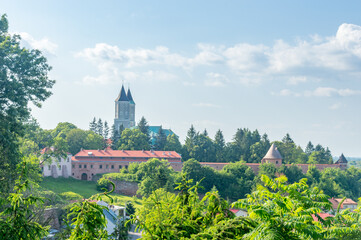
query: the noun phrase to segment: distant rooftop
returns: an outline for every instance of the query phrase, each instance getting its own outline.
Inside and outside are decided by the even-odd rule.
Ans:
[[[264,159],[283,159],[280,153],[274,143],[273,143],[267,153],[264,157]]]

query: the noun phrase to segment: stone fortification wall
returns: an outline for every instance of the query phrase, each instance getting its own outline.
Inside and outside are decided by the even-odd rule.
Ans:
[[[319,170],[321,171],[325,169],[326,168],[339,168],[343,170],[344,170],[348,167],[346,165],[344,166],[340,164],[315,164],[314,166]],[[220,163],[204,162],[200,162],[200,164],[204,166],[208,166],[216,170],[222,170],[225,166],[229,164],[230,163]],[[246,165],[252,169],[255,173],[256,174],[258,173],[260,164],[256,163],[245,163],[245,165]],[[304,174],[307,173],[308,169],[308,167],[312,164],[296,164],[302,171]],[[286,166],[291,166],[291,164],[286,164]]]
[[[124,181],[109,179],[115,184],[115,188],[114,192],[120,194],[129,196],[133,196],[137,195],[138,196],[136,193],[139,188],[137,182]]]

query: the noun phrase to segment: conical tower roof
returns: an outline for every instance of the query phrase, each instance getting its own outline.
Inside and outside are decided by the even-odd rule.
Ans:
[[[129,88],[128,87],[127,97],[130,102],[134,104],[135,104],[134,100],[133,99]]]
[[[273,143],[267,153],[264,157],[264,159],[283,159],[280,153],[274,143]]]
[[[118,96],[115,101],[129,101],[129,100],[126,93],[123,84],[120,92]]]
[[[343,153],[342,153],[337,162],[336,163],[336,164],[343,163],[348,163],[347,159],[344,157]]]

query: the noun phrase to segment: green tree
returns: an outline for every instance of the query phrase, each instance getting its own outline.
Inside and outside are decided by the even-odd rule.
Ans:
[[[264,163],[259,166],[259,170],[258,175],[259,176],[265,175],[271,178],[275,178],[276,176],[277,170],[276,166],[272,163]]]
[[[148,150],[150,149],[150,145],[147,139],[147,136],[144,134],[138,129],[125,129],[122,133],[119,141],[120,145],[119,150]]]
[[[66,140],[68,144],[69,148],[69,152],[74,155],[79,152],[82,148],[85,149],[102,149],[106,146],[104,146],[104,141],[103,137],[97,134],[92,131],[86,131],[79,129],[72,129],[67,135]]]
[[[195,154],[195,143],[196,137],[198,134],[195,129],[193,125],[192,124],[189,130],[188,130],[184,146],[183,147],[183,155],[182,153],[183,159],[187,160],[190,158],[194,158]]]
[[[143,115],[142,117],[138,123],[137,126],[140,131],[147,136],[148,141],[150,144],[150,136],[149,125],[147,121]]]
[[[286,186],[287,179],[284,175],[274,180],[262,174],[261,179],[265,187],[259,185],[255,191],[248,195],[246,199],[242,199],[233,204],[234,207],[243,208],[247,209],[250,219],[254,224],[249,232],[244,235],[242,239],[325,239],[327,232],[325,228],[320,224],[315,224],[312,216],[316,216],[323,210],[331,210],[331,204],[328,200],[329,196],[323,194],[323,192],[316,188],[309,188],[306,183],[307,179],[303,179],[298,182]]]
[[[104,131],[103,129],[104,136],[103,134],[104,139],[108,139],[109,133],[110,129],[109,131],[109,126],[107,122],[108,121],[104,121]]]
[[[289,183],[292,183],[290,184],[297,182],[303,178],[305,178],[305,176],[302,172],[302,169],[294,164],[293,164],[289,166],[283,165],[279,168],[277,170],[278,173],[283,174],[287,177]]]
[[[126,214],[129,216],[133,215],[135,213],[135,209],[133,203],[129,201],[127,202],[126,203]]]
[[[0,239],[8,239],[10,238],[15,240],[34,239],[43,239],[47,234],[48,227],[44,227],[34,220],[37,213],[36,208],[41,208],[43,203],[43,198],[37,197],[28,192],[30,190],[38,185],[29,179],[28,174],[30,170],[27,161],[25,160],[18,166],[19,176],[15,183],[14,192],[9,195],[7,199],[1,203],[6,207],[4,211],[0,213]]]
[[[195,139],[194,144],[193,154],[195,158],[199,161],[204,162],[214,162],[216,161],[215,148],[212,140],[207,136],[203,134],[198,134]]]
[[[133,222],[137,222],[140,229],[143,229],[142,235],[142,239],[168,239],[172,240],[181,239],[231,239],[240,228],[233,228],[233,224],[228,229],[214,229],[210,232],[206,232],[209,228],[225,220],[234,218],[234,215],[229,211],[229,207],[227,202],[219,196],[217,192],[207,193],[203,199],[199,198],[197,190],[199,186],[197,184],[192,187],[191,182],[184,179],[178,185],[177,189],[181,192],[177,195],[167,192],[163,189],[159,189],[155,191],[147,198],[143,198],[143,205],[136,212]]]
[[[90,130],[96,133],[97,127],[97,121],[95,117],[93,119],[89,124],[89,130]]]
[[[111,147],[114,151],[115,150],[119,148],[119,141],[121,137],[121,134],[115,127],[113,123],[112,127],[111,138],[112,143]],[[124,128],[122,124],[121,127],[121,132],[125,129]]]
[[[103,122],[101,118],[99,118],[97,123],[97,127],[96,130],[97,128],[96,134],[103,136],[104,136],[104,133]]]
[[[166,144],[164,148],[165,151],[174,151],[181,154],[182,146],[179,140],[178,135],[177,137],[174,133],[167,136],[167,140]]]
[[[216,133],[214,140],[215,153],[215,157],[217,162],[225,162],[224,156],[225,146],[225,142],[223,134],[221,130],[219,129]]]
[[[39,50],[29,50],[20,46],[20,35],[11,35],[8,31],[8,23],[6,15],[2,15],[0,21],[0,117],[0,192],[4,194],[9,192],[16,178],[16,165],[20,162],[20,158],[18,150],[17,138],[23,135],[23,122],[29,118],[30,110],[27,103],[32,102],[35,106],[40,107],[42,102],[46,100],[51,94],[50,90],[56,81],[49,79],[48,74],[51,68],[47,63],[46,59]]]
[[[314,146],[311,141],[309,141],[305,149],[305,152],[308,156],[312,154],[312,153],[315,149],[314,150]]]
[[[162,188],[167,189],[165,190],[169,191],[173,190],[174,178],[172,175],[174,171],[169,165],[169,163],[165,160],[159,160],[154,158],[140,164],[136,173],[137,179],[141,181],[139,185],[139,189],[137,193],[143,196],[149,196],[153,191],[157,189]]]
[[[167,137],[161,125],[155,138],[154,150],[160,150],[158,151],[164,150],[164,148],[167,142]]]

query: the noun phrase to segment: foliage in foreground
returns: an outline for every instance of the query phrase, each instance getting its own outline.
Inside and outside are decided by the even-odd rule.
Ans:
[[[29,169],[28,170],[28,165],[25,161],[19,165],[18,170],[20,174],[18,180],[15,181],[14,193],[10,193],[6,200],[2,199],[2,204],[8,207],[4,211],[0,213],[0,239],[7,239],[10,235],[14,240],[27,239],[41,239],[47,235],[48,227],[44,227],[34,220],[35,214],[33,211],[35,207],[39,207],[43,204],[43,199],[32,195],[27,190],[31,188],[34,183],[27,177]]]
[[[192,187],[190,185],[191,181],[187,181],[184,177],[177,189],[181,192],[177,195],[159,189],[155,191],[147,198],[143,198],[143,207],[137,210],[133,219],[143,231],[143,239],[288,239],[359,239],[361,235],[360,208],[354,212],[345,211],[337,213],[335,217],[322,219],[318,213],[332,209],[327,195],[317,188],[308,188],[307,179],[302,179],[298,182],[287,185],[287,179],[284,175],[274,180],[263,174],[261,178],[263,185],[258,185],[256,190],[243,199],[232,204],[233,207],[247,209],[249,217],[235,217],[233,213],[229,212],[228,202],[219,197],[218,192],[208,192],[203,199],[199,199],[197,191],[199,183]],[[319,221],[314,221],[314,217]]]

